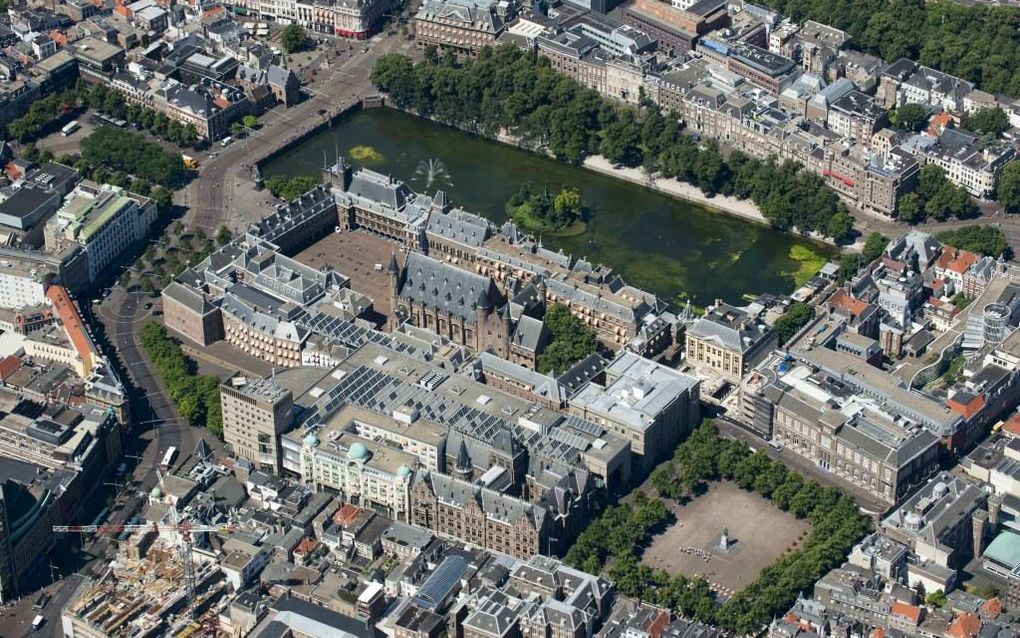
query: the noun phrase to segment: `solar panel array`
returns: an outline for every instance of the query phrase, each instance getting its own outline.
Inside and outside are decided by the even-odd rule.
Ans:
[[[425,581],[415,597],[416,604],[426,609],[434,609],[445,600],[456,584],[468,569],[467,561],[461,555],[453,555],[446,558]]]
[[[351,348],[357,348],[369,343],[377,344],[420,361],[429,360],[429,353],[423,350],[398,340],[386,333],[361,326],[352,321],[318,312],[310,312],[298,319],[297,323],[314,333],[329,337]]]
[[[590,447],[587,437],[602,437],[605,429],[581,417],[569,415],[545,436],[518,425],[511,412],[504,412],[507,418],[490,414],[458,399],[464,389],[447,383],[449,393],[436,390],[449,379],[443,371],[431,370],[417,380],[396,377],[365,365],[360,365],[342,376],[336,385],[328,389],[302,417],[305,431],[317,429],[345,403],[388,416],[397,408],[409,408],[417,411],[420,417],[461,433],[488,445],[495,445],[499,437],[507,431],[534,456],[573,466],[583,466],[582,453]],[[313,332],[332,338],[353,349],[371,342],[421,361],[426,361],[431,357],[425,351],[397,340],[387,334],[365,328],[351,321],[320,313],[308,313],[297,322]]]

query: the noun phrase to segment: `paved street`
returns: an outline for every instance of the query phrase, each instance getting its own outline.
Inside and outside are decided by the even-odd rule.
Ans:
[[[134,389],[131,394],[132,438],[126,443],[127,453],[139,456],[135,475],[138,480],[138,489],[147,490],[156,484],[155,469],[165,451],[172,445],[179,450],[178,462],[183,461],[193,450],[200,432],[186,423],[178,414],[158,377],[142,351],[138,334],[147,321],[151,320],[154,307],[146,308],[144,304],[158,304],[157,300],[138,292],[128,292],[116,289],[99,307],[98,318],[104,326],[107,339]]]
[[[955,220],[944,222],[931,222],[915,226],[919,230],[934,235],[947,230],[952,230],[971,225],[993,225],[999,227],[1006,236],[1015,254],[1020,255],[1020,215],[1003,215],[997,205],[988,203],[979,204],[981,215],[977,218],[965,220]],[[864,237],[873,232],[877,231],[889,238],[906,232],[912,227],[903,223],[882,219],[867,213],[850,210],[855,219],[855,227]]]
[[[246,226],[249,221],[266,213],[275,202],[268,194],[254,192],[253,168],[265,158],[359,101],[365,96],[376,93],[369,79],[374,60],[382,54],[395,51],[411,52],[411,43],[397,36],[379,35],[363,45],[368,51],[356,47],[349,55],[339,51],[328,69],[327,51],[309,62],[299,73],[310,81],[302,87],[306,97],[303,102],[290,108],[278,106],[261,117],[262,127],[226,147],[216,144],[200,160],[199,176],[185,189],[177,194],[176,203],[189,208],[184,222],[215,232],[223,224],[236,231]]]
[[[853,496],[865,513],[873,516],[886,511],[888,505],[874,498],[870,493],[834,479],[833,475],[811,462],[796,454],[783,451],[779,452],[770,447],[759,437],[749,432],[742,426],[734,420],[725,416],[715,416],[715,421],[722,437],[741,441],[760,451],[764,451],[768,456],[781,462],[804,476],[818,481],[824,485],[833,485]]]

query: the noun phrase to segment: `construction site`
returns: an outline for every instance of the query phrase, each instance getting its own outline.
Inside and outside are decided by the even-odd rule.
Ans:
[[[77,638],[173,636],[177,638],[218,636],[218,613],[228,600],[229,586],[215,561],[197,561],[189,571],[177,546],[162,538],[156,539],[154,531],[133,533],[122,545],[117,557],[100,578],[85,580],[75,593],[63,614],[64,635]],[[194,592],[194,598],[189,606],[189,590]],[[189,586],[189,576],[193,583],[193,590]]]

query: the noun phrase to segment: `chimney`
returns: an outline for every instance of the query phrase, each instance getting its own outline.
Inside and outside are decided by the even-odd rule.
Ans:
[[[980,557],[984,548],[984,538],[986,529],[988,526],[989,516],[988,512],[981,510],[977,510],[972,514],[973,534],[973,557]]]
[[[990,533],[995,534],[998,530],[1000,513],[1002,502],[1002,496],[998,494],[990,495],[987,502],[988,512],[988,524]]]

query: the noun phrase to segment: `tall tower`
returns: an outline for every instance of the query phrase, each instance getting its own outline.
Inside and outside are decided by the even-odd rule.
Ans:
[[[389,275],[390,294],[390,298],[392,312],[396,317],[398,308],[397,301],[399,293],[400,279],[400,268],[396,258],[395,253],[391,253],[391,258],[388,271]]]
[[[489,329],[488,322],[492,312],[492,303],[487,286],[480,292],[476,305],[476,313],[475,344],[466,344],[480,351],[486,349],[488,345],[488,340],[485,333]]]

